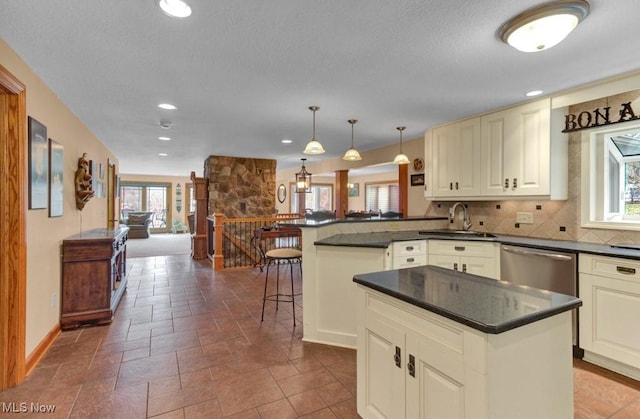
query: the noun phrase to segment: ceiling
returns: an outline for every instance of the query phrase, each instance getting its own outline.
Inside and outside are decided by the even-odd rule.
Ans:
[[[497,31],[506,20],[545,0],[358,0],[188,1],[194,12],[188,19],[172,19],[161,12],[154,0],[121,1],[49,0],[0,0],[0,35],[89,128],[120,159],[120,173],[188,176],[192,170],[199,174],[208,154],[277,159],[279,170],[299,166],[301,156],[312,162],[341,156],[350,147],[351,129],[347,120],[355,117],[355,147],[363,151],[398,142],[397,125],[407,125],[404,140],[421,137],[428,127],[526,100],[524,93],[538,88],[548,94],[608,77],[640,69],[640,63],[634,55],[640,48],[637,26],[640,4],[638,0],[591,0],[591,13],[562,44],[541,53],[522,53],[498,41]],[[304,156],[301,152],[312,135],[311,105],[321,106],[316,116],[316,136],[328,152],[319,156]],[[156,105],[169,102],[179,109],[165,112]],[[171,121],[171,129],[160,128],[161,119]],[[172,141],[158,141],[159,136],[170,136]]]

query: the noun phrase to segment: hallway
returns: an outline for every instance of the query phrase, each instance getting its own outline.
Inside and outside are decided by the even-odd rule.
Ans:
[[[104,327],[89,327],[62,333],[44,359],[22,385],[0,393],[0,418],[16,417],[8,408],[20,409],[23,402],[28,410],[36,402],[43,408],[55,406],[55,414],[36,414],[32,416],[52,418],[144,418],[148,417],[169,418],[356,418],[356,358],[354,350],[301,342],[302,327],[292,328],[291,304],[283,304],[277,314],[273,305],[267,305],[264,324],[260,322],[264,274],[257,269],[238,269],[214,273],[207,261],[192,261],[188,255],[129,259],[129,286],[112,324]],[[575,418],[640,418],[640,384],[577,360],[575,364]],[[300,320],[303,312],[298,305],[295,316]]]

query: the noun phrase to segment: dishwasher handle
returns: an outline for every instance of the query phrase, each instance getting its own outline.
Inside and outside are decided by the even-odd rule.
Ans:
[[[556,253],[536,252],[538,251],[512,247],[503,245],[502,250],[512,253],[517,254],[529,256],[539,256],[562,261],[569,261],[573,259],[573,257],[568,255]]]

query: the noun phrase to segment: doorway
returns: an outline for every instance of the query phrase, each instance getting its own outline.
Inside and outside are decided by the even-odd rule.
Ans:
[[[0,391],[19,384],[25,379],[26,307],[26,182],[27,177],[26,164],[26,93],[25,86],[0,64],[0,291]]]

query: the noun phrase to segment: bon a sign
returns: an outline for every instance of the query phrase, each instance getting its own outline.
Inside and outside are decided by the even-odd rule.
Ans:
[[[616,109],[611,106],[601,107],[590,110],[585,110],[580,112],[567,114],[565,116],[565,123],[563,133],[573,132],[596,127],[616,124],[630,121],[640,119],[640,115],[633,109],[632,101],[621,103]],[[640,112],[640,105],[636,111]]]

